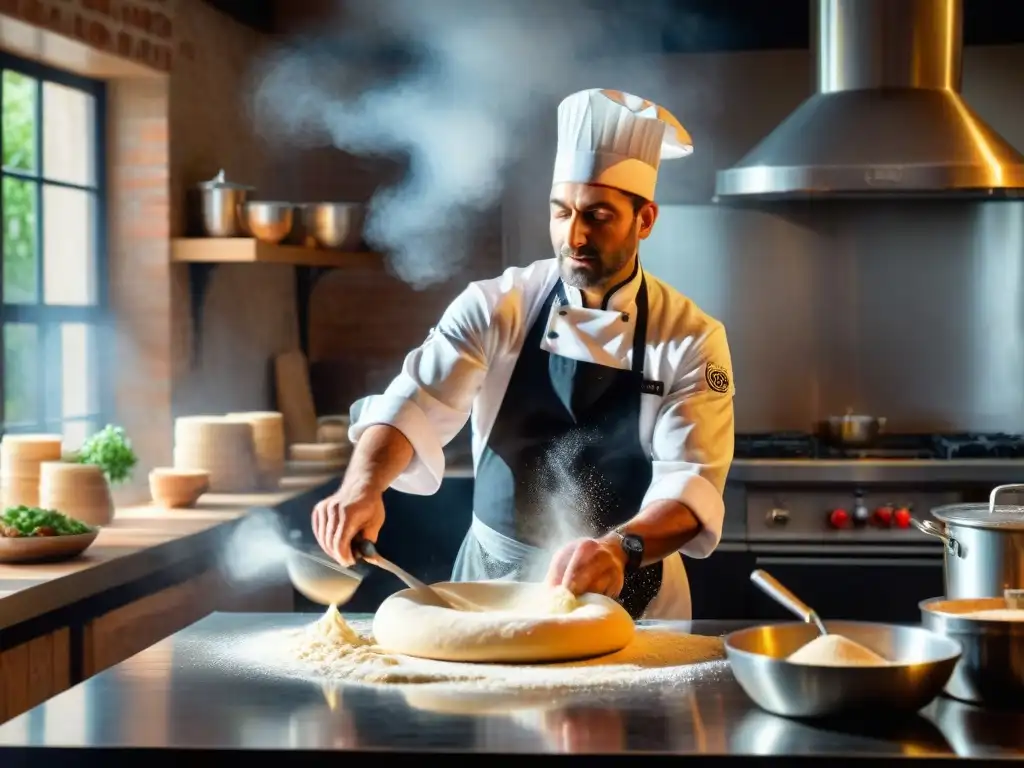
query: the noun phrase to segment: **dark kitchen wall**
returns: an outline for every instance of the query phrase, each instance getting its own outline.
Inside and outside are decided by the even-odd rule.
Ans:
[[[1024,203],[931,202],[809,203],[742,209],[711,203],[715,171],[736,161],[810,93],[811,59],[807,51],[790,50],[660,56],[616,62],[604,75],[567,81],[565,89],[602,85],[630,90],[667,106],[695,138],[695,154],[688,159],[664,164],[659,181],[660,223],[642,251],[645,267],[690,296],[727,325],[737,384],[737,430],[807,429],[816,418],[848,408],[888,416],[891,429],[1001,430],[1024,431]],[[970,104],[1015,146],[1024,148],[1024,46],[986,46],[965,49],[964,94]],[[504,211],[505,263],[520,264],[548,256],[547,203],[555,128],[553,119],[532,137],[532,160],[520,167]]]

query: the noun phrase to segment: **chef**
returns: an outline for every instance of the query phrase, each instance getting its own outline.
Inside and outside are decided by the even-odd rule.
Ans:
[[[507,270],[498,278],[471,283],[453,302],[384,392],[353,404],[350,438],[356,445],[341,488],[314,508],[312,528],[322,548],[344,565],[354,562],[350,544],[356,535],[375,540],[386,518],[381,494],[388,488],[423,496],[437,492],[445,471],[443,448],[470,421],[475,475],[473,520],[454,567],[452,580],[534,579],[541,562],[540,577],[578,593],[595,592],[614,597],[636,618],[690,619],[689,586],[681,555],[706,558],[719,543],[724,512],[722,491],[733,453],[733,383],[725,327],[676,291],[642,269],[638,244],[649,236],[659,214],[654,195],[660,160],[690,155],[693,143],[679,121],[658,105],[619,90],[591,89],[569,95],[558,107],[558,140],[550,198],[550,231],[555,257]]]

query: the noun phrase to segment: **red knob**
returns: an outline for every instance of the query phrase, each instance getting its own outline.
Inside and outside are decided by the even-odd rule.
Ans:
[[[911,514],[909,509],[905,507],[894,510],[893,517],[894,523],[896,527],[905,529],[910,527]]]
[[[891,525],[893,520],[893,508],[886,506],[877,508],[874,512],[874,520],[877,525],[881,527],[887,527]]]
[[[837,529],[846,527],[850,521],[849,513],[844,509],[834,509],[829,516],[829,522],[832,527]]]

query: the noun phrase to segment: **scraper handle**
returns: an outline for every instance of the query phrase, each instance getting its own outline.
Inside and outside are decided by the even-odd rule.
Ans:
[[[826,635],[827,631],[816,612],[772,576],[763,570],[757,569],[751,573],[751,581],[766,594],[782,606],[799,617],[805,622],[815,625],[821,634]]]
[[[352,546],[355,553],[368,560],[379,556],[374,543],[360,536],[353,539]]]

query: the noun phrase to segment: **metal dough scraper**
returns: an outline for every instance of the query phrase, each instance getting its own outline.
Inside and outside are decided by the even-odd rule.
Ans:
[[[289,577],[294,587],[307,598],[322,605],[344,605],[350,600],[364,577],[359,571],[347,568],[335,562],[289,543],[286,564]]]

